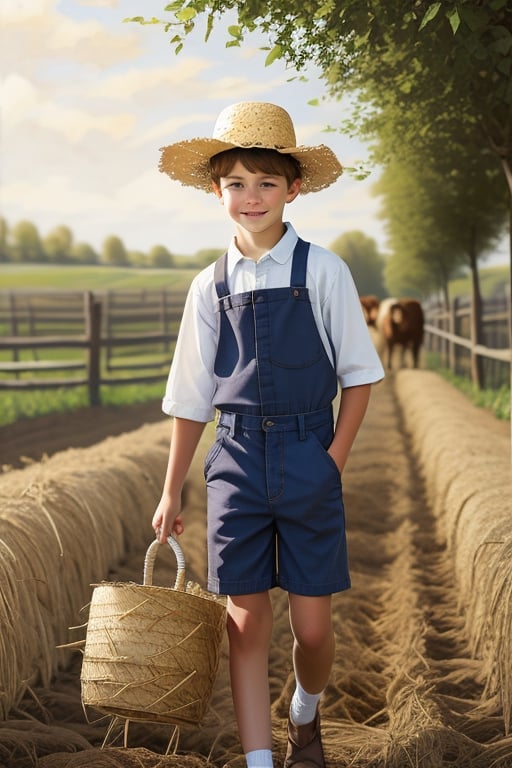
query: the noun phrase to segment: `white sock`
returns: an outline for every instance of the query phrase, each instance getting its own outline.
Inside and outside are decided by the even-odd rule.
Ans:
[[[307,693],[297,680],[295,691],[293,695],[290,707],[290,717],[295,726],[299,726],[309,724],[314,720],[318,703],[323,692],[316,694],[311,694]]]
[[[248,752],[245,756],[247,765],[247,768],[273,768],[272,750],[263,749]]]

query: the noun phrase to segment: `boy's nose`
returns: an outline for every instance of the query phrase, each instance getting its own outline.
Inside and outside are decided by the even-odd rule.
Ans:
[[[258,202],[261,198],[261,191],[258,186],[254,187],[248,187],[247,190],[247,201],[249,202],[254,201]]]

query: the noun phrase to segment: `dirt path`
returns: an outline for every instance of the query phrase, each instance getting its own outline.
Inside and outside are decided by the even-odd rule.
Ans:
[[[481,663],[470,658],[457,605],[452,569],[425,498],[420,469],[414,460],[396,396],[393,375],[374,389],[371,404],[344,476],[344,485],[353,589],[334,597],[334,617],[337,640],[337,655],[332,678],[323,701],[324,738],[329,768],[443,768],[480,768],[512,766],[512,746],[505,736],[497,702],[481,707]],[[73,768],[77,766],[107,766],[97,752],[89,752],[84,763],[79,755],[60,757],[57,744],[66,742],[58,728],[74,733],[79,741],[75,748],[98,747],[105,735],[106,723],[85,724],[80,705],[79,656],[74,669],[57,679],[53,691],[37,690],[23,701],[14,717],[19,721],[28,714],[55,735],[53,750],[40,763],[41,768]],[[202,728],[182,728],[177,761],[157,765],[242,767],[230,699],[226,656],[224,652],[212,702],[212,710]],[[293,683],[290,662],[291,645],[285,595],[277,591],[273,596],[275,611],[274,641],[270,660],[276,766],[282,765],[285,720]],[[75,440],[106,436],[105,430],[125,431],[160,416],[158,406],[131,410],[127,420],[90,419],[91,414],[84,414],[86,429],[78,416],[62,419],[65,426],[61,447],[69,445],[70,422]],[[135,724],[130,729],[130,747],[140,749],[138,765],[157,766],[151,755],[164,753],[169,736],[168,727]],[[196,518],[191,515],[191,529],[185,534],[192,538],[204,533],[200,491]],[[119,578],[140,580],[139,555],[121,569]],[[132,766],[127,751],[113,750],[108,766]],[[56,426],[54,436],[44,435],[41,444],[45,451],[58,445]],[[34,763],[17,761],[18,750],[6,768],[27,768]],[[4,445],[2,451],[3,463],[14,461]],[[22,452],[35,449],[31,439]],[[0,728],[0,747],[7,730]]]
[[[167,417],[161,412],[161,401],[150,402],[123,407],[89,407],[63,414],[53,414],[22,420],[0,428],[0,466],[11,466],[19,469],[31,461],[39,461],[45,455],[50,456],[56,452],[75,447],[88,447],[108,437],[134,430],[146,423],[152,423]]]

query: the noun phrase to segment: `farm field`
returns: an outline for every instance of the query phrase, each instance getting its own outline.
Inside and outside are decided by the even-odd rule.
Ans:
[[[464,443],[466,427],[470,422],[473,434],[485,436],[468,459],[478,459],[478,450],[486,453],[479,461],[493,485],[493,472],[509,446],[507,425],[468,404],[462,396],[431,373],[410,371],[391,375],[374,390],[369,410],[344,476],[344,484],[353,588],[333,598],[337,651],[334,671],[323,701],[324,744],[329,768],[506,768],[512,767],[512,739],[506,736],[501,694],[506,698],[508,681],[503,680],[504,691],[489,670],[496,655],[489,624],[478,646],[479,621],[466,591],[460,589],[478,566],[463,549],[463,529],[455,546],[450,522],[460,498],[455,475],[462,472],[459,456],[453,456],[453,466],[438,457],[444,441]],[[68,668],[57,673],[48,687],[33,686],[0,727],[0,764],[8,768],[193,768],[243,768],[229,693],[226,649],[224,649],[210,709],[202,727],[181,726],[177,753],[163,756],[172,733],[170,726],[130,723],[127,748],[123,747],[122,724],[109,735],[107,750],[101,750],[109,719],[85,719],[80,700],[80,652],[75,653]],[[131,409],[95,409],[57,418],[46,432],[42,421],[33,432],[16,433],[16,425],[0,430],[1,445],[9,428],[10,457],[3,448],[2,461],[47,453],[55,455],[20,472],[4,471],[2,493],[25,477],[37,486],[68,470],[77,493],[97,493],[87,474],[101,471],[107,455],[113,478],[126,457],[134,468],[137,449],[163,476],[169,425],[156,403]],[[286,595],[276,590],[274,636],[270,659],[276,766],[282,765],[287,708],[293,687],[290,659],[291,639],[287,619]],[[189,578],[205,583],[205,531],[202,459],[212,433],[202,443],[186,487],[186,529],[181,542],[187,558]],[[131,547],[109,576],[118,580],[140,582],[144,549]],[[417,399],[409,405],[413,415],[442,409],[441,424],[434,436],[422,433],[421,423],[412,426],[406,405],[411,396],[402,382],[402,376]],[[437,475],[455,491],[442,507],[436,504],[432,478]],[[153,508],[136,509],[137,520],[125,521],[138,537]],[[487,525],[496,528],[504,498],[496,492],[496,519],[487,511]],[[170,583],[173,568],[164,561],[159,583]],[[430,441],[429,467],[417,446]],[[510,604],[505,599],[496,613],[504,618]],[[487,605],[493,600],[490,589],[481,596]],[[90,449],[66,452],[83,443]],[[475,494],[467,477],[467,497]],[[27,756],[39,755],[37,763]]]
[[[179,290],[187,289],[198,269],[143,269],[101,266],[24,265],[12,264],[2,264],[1,269],[0,290],[36,289],[71,290],[133,290],[147,288],[175,288]],[[505,265],[480,268],[482,295],[486,297],[507,295],[509,280],[509,268]],[[450,281],[450,297],[468,296],[472,293],[468,276]]]
[[[79,291],[163,289],[186,290],[197,271],[192,269],[143,269],[101,266],[25,265],[3,264],[1,268],[0,290],[56,290]]]

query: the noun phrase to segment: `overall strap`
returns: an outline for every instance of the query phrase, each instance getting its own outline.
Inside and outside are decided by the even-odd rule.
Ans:
[[[216,261],[214,269],[214,278],[215,286],[218,298],[220,299],[229,295],[229,291],[227,277],[227,252],[220,257]]]
[[[293,287],[306,287],[307,263],[310,243],[306,242],[299,237],[294,249],[290,285]]]

